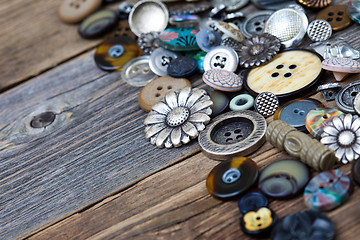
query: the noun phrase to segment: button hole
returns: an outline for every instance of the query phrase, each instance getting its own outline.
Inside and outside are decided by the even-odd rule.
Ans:
[[[284,67],[285,66],[281,64],[279,65],[275,68],[280,69]]]
[[[237,135],[236,138],[237,140],[241,140],[243,137],[243,135],[239,134],[241,135]]]
[[[279,75],[279,73],[277,72],[274,73],[270,76],[274,77],[278,77]]]
[[[339,10],[338,15],[340,15],[340,16],[344,14],[344,12],[340,11]]]
[[[225,140],[227,141],[225,142],[229,142],[228,143],[233,141],[233,139],[232,138],[229,138]]]
[[[158,88],[157,86],[157,90],[160,90],[158,91],[162,90],[162,88],[160,85]]]
[[[343,18],[340,17],[336,18],[336,21],[341,21],[342,19]]]
[[[227,137],[231,135],[231,133],[229,132],[227,132],[223,135]]]
[[[262,23],[258,22],[253,23],[256,25],[254,26],[258,26]]]
[[[256,217],[256,220],[260,220],[261,219],[258,215],[258,217]]]
[[[241,132],[241,129],[237,129],[233,132],[237,134]]]
[[[328,15],[329,16],[333,16],[335,14],[333,12],[329,12]]]
[[[284,77],[288,78],[291,77],[292,74],[290,73],[286,73],[285,72]]]
[[[156,97],[160,97],[160,94],[158,93],[154,96]]]
[[[290,69],[294,69],[298,66],[296,65],[292,64],[294,65],[290,65],[289,68]]]
[[[240,100],[236,101],[236,105],[240,106],[245,105],[248,101],[245,99],[238,99]]]
[[[333,20],[333,18],[328,18],[327,21],[329,22]]]
[[[169,89],[170,89],[174,88],[171,86],[166,87]]]
[[[254,30],[256,30],[256,32],[261,32],[263,29],[264,28],[258,27]]]

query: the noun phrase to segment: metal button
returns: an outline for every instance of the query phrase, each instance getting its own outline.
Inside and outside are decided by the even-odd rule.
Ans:
[[[335,101],[337,105],[340,109],[341,110],[348,113],[355,113],[354,107],[353,106],[353,102],[355,97],[360,91],[360,80],[349,83],[349,84],[346,85],[340,90],[336,96]]]
[[[149,61],[150,57],[148,56],[143,56],[133,59],[124,65],[123,69],[121,72],[121,78],[127,83],[132,86],[139,87],[144,86],[149,82],[156,78],[157,77],[150,69],[149,65]]]
[[[241,25],[240,29],[244,36],[247,38],[251,37],[254,34],[259,34],[263,33],[265,25],[265,23],[269,17],[270,17],[273,12],[274,11],[258,11],[247,16],[245,22]]]
[[[141,33],[137,41],[137,42],[141,49],[144,55],[150,55],[154,50],[160,46],[159,41],[160,43],[159,34],[161,33],[155,32],[150,32],[146,33]]]
[[[270,92],[262,92],[255,98],[255,102],[254,106],[256,111],[266,118],[272,116],[279,107],[280,106],[279,101],[275,94],[274,94]]]
[[[263,9],[274,10],[278,10],[287,7],[291,4],[295,4],[297,2],[294,0],[270,0],[272,1],[266,0],[251,0],[252,3],[257,7]]]
[[[171,61],[180,56],[179,55],[179,54],[172,52],[161,47],[156,49],[151,53],[150,58],[149,64],[150,68],[153,72],[159,76],[163,76],[168,75],[167,69]]]
[[[347,10],[345,5],[332,5],[334,6],[329,6],[322,10],[316,15],[316,19],[323,19],[327,21],[331,26],[334,31],[342,30],[343,29],[347,27],[351,24],[351,20],[348,15]]]
[[[211,69],[218,69],[233,72],[237,69],[239,59],[237,53],[231,48],[223,46],[218,46],[209,51],[206,55],[203,62],[204,66],[204,70],[207,71]]]
[[[138,36],[142,33],[146,33],[154,31],[155,32],[160,32],[164,30],[168,24],[169,16],[167,7],[162,3],[158,1],[154,0],[143,0],[136,3],[133,7],[130,13],[129,18],[129,24],[132,31]]]
[[[243,82],[241,78],[236,74],[235,73],[224,70],[216,69],[211,69],[203,73],[202,79],[206,84],[218,90],[230,92],[238,91],[242,89]]]
[[[330,24],[326,21],[321,19],[316,19],[318,20],[313,20],[309,25],[307,29],[307,34],[310,39],[315,42],[324,41],[328,40],[331,37],[332,33],[332,29]]]
[[[328,59],[325,59],[322,63],[322,68],[329,71],[332,71],[336,80],[341,81],[347,77],[350,73],[360,73],[360,63],[354,60],[346,58],[332,58]]]
[[[299,3],[307,7],[314,8],[322,8],[328,6],[330,3],[331,5],[332,0],[298,0]]]
[[[214,6],[218,5],[222,5],[222,4],[226,7],[226,11],[234,11],[239,9],[242,8],[248,4],[249,0],[213,0],[211,1]]]
[[[274,120],[281,120],[286,123],[298,129],[299,130],[304,131],[306,130],[305,125],[305,119],[308,112],[314,109],[324,107],[324,105],[319,101],[315,99],[309,98],[300,98],[288,102],[282,106],[275,112],[274,116]]]
[[[266,122],[265,118],[259,114],[255,112],[247,110],[241,111],[233,111],[220,115],[213,119],[212,123],[209,124],[204,131],[200,133],[198,140],[204,154],[210,158],[221,160],[224,160],[236,156],[245,156],[255,151],[265,142]]]
[[[334,100],[338,92],[341,88],[341,84],[339,83],[326,83],[328,84],[319,85],[317,89],[318,92],[321,91],[326,101],[329,101]]]
[[[195,59],[191,57],[185,56],[179,56],[181,57],[176,58],[171,62],[170,63],[167,69],[167,71],[170,76],[178,78],[187,77],[195,73],[197,69],[197,63]]]
[[[198,45],[203,51],[208,52],[215,47],[219,46],[220,45],[222,41],[221,37],[217,32],[210,30],[206,29],[202,29],[197,33],[196,40]]]

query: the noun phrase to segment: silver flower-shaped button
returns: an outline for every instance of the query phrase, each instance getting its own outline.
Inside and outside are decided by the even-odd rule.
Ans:
[[[200,131],[204,130],[206,125],[210,120],[210,116],[212,112],[211,107],[213,103],[205,90],[194,88],[186,87],[181,90],[170,92],[158,103],[154,105],[144,121],[145,126],[145,138],[150,141],[150,143],[160,148],[164,147],[168,148],[177,147],[187,143],[192,139],[197,137]]]

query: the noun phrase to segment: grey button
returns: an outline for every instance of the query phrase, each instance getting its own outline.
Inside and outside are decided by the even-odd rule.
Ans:
[[[172,52],[161,47],[156,49],[151,53],[150,58],[149,64],[150,68],[153,72],[159,76],[164,76],[168,74],[167,71],[169,64],[172,60],[178,57],[179,55],[173,52]]]
[[[360,91],[360,80],[349,83],[349,84],[346,85],[340,90],[336,96],[335,100],[337,105],[340,109],[341,110],[348,113],[355,113],[354,106],[353,108],[353,103],[354,99],[356,96]]]
[[[252,3],[257,7],[263,9],[272,10],[276,10],[284,8],[291,4],[295,4],[297,2],[294,0],[251,0]]]
[[[331,25],[326,21],[321,19],[318,19],[311,21],[307,29],[307,34],[310,39],[314,42],[319,42],[328,40],[331,36],[332,34],[332,30]]]
[[[326,84],[325,84],[318,86],[317,91],[322,93],[326,101],[329,101],[334,100],[337,94],[337,93],[341,88],[341,84],[339,83],[328,83]]]
[[[314,102],[310,101],[305,101],[299,100],[301,101],[296,101],[292,103],[291,103],[283,108],[280,114],[280,120],[281,120],[298,129],[299,130],[305,130],[305,119],[308,112],[318,107]]]
[[[157,76],[150,70],[149,63],[150,57],[148,56],[142,56],[131,60],[125,64],[121,72],[121,78],[127,83],[132,86],[139,87],[144,86],[149,82],[156,78]]]
[[[213,0],[211,1],[214,6],[221,5],[221,4],[225,5],[226,9],[226,11],[234,11],[239,9],[243,7],[248,4],[249,0]]]
[[[204,68],[205,72],[211,69],[217,69],[226,70],[232,72],[234,72],[237,68],[239,59],[237,54],[236,51],[229,47],[221,46],[219,46],[214,48],[205,55],[203,63]]]
[[[274,115],[275,111],[279,108],[279,101],[276,95],[270,92],[262,92],[256,97],[254,105],[256,111],[266,118],[270,116]]]
[[[269,17],[270,17],[273,12],[274,11],[259,11],[252,14],[248,15],[245,21],[241,26],[240,29],[244,36],[248,38],[252,36],[254,34],[259,34],[263,33],[265,25],[265,23]]]

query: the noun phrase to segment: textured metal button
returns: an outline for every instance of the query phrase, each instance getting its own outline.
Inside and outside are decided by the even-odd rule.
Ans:
[[[236,74],[235,73],[224,70],[216,69],[211,69],[203,73],[202,79],[206,84],[218,90],[230,92],[238,91],[242,89],[243,83],[242,79]]]
[[[360,91],[360,80],[349,83],[349,84],[346,85],[340,90],[336,96],[335,101],[337,105],[340,109],[341,110],[348,113],[355,113],[354,107],[353,106],[353,102],[355,97]]]
[[[321,56],[313,52],[304,50],[290,50],[277,54],[269,63],[253,69],[246,74],[244,80],[244,87],[254,96],[255,96],[262,92],[272,92],[279,98],[286,97],[298,94],[315,84],[321,76],[324,71],[321,67]]]
[[[283,198],[290,197],[298,193],[303,189],[310,178],[310,172],[307,166],[303,163],[297,160],[279,160],[269,165],[263,169],[259,177],[258,188],[265,194],[270,197],[279,198]]]
[[[163,76],[168,75],[167,69],[171,61],[180,56],[180,55],[174,52],[165,49],[161,47],[156,49],[151,53],[150,58],[149,64],[150,68],[153,72],[159,76]]]
[[[121,37],[116,37],[110,38],[104,41],[96,50],[94,55],[94,59],[97,66],[103,70],[110,71],[120,71],[125,63],[136,57],[140,56],[141,51],[135,40],[129,37],[123,36],[119,36]]]
[[[242,213],[245,213],[251,211],[257,211],[259,208],[268,206],[268,201],[267,197],[263,194],[259,192],[251,192],[244,195],[239,199],[238,204],[239,211]]]
[[[129,62],[125,64],[122,71],[121,72],[121,78],[127,83],[132,86],[139,87],[144,86],[149,82],[156,78],[157,77],[150,69],[149,65],[149,61],[150,57],[148,56],[143,56],[136,58],[129,61]]]
[[[328,6],[330,3],[331,5],[332,0],[298,0],[299,3],[307,7],[314,8],[322,8]]]
[[[257,180],[259,171],[257,165],[254,161],[249,158],[243,157],[235,157],[235,158],[224,161],[219,164],[212,169],[208,176],[206,180],[206,187],[209,193],[213,196],[217,198],[224,199],[230,199],[235,197],[239,195],[251,187]]]
[[[172,51],[192,51],[199,50],[199,48],[196,41],[196,34],[200,31],[196,28],[186,27],[184,28],[169,28],[161,32],[159,36],[160,40],[160,45],[165,48]]]
[[[255,151],[265,142],[266,122],[265,118],[259,114],[255,112],[247,110],[241,111],[233,111],[220,115],[213,119],[212,123],[210,123],[204,131],[200,133],[198,140],[204,154],[210,158],[222,160],[228,159],[235,156],[245,156]]]
[[[255,98],[255,102],[254,106],[256,111],[266,118],[272,116],[279,107],[280,106],[279,101],[275,94],[274,94],[270,92],[262,92]]]
[[[350,178],[342,171],[338,169],[333,169],[335,170],[324,171],[312,178],[305,188],[304,193],[304,198],[306,206],[310,208],[315,210],[326,211],[333,209],[341,204],[349,197],[352,186]]]
[[[130,13],[129,18],[129,24],[132,31],[138,36],[142,33],[146,33],[154,31],[155,32],[160,32],[164,30],[167,26],[169,17],[168,10],[164,4],[158,1],[154,0],[143,0],[136,3],[133,7]]]
[[[332,33],[332,29],[330,24],[326,21],[321,19],[316,19],[318,20],[313,20],[309,25],[307,29],[307,34],[310,39],[315,42],[324,41],[328,40],[331,37]]]
[[[176,58],[172,61],[169,64],[167,71],[170,76],[179,78],[186,77],[187,77],[195,73],[197,69],[197,63],[195,59],[191,57],[185,56],[181,56],[177,58]]]
[[[351,73],[360,73],[360,63],[354,60],[346,58],[332,58],[328,59],[325,59],[322,63],[322,68],[329,71],[332,71],[336,80],[341,81],[347,76]]]
[[[163,76],[165,77],[160,77],[155,79],[144,86],[141,90],[138,96],[138,101],[139,105],[144,111],[149,112],[154,104],[158,103],[169,91],[173,91],[176,90],[181,89],[187,86],[191,86],[191,83],[186,79],[173,78],[169,76]]]
[[[235,96],[230,102],[229,107],[232,111],[247,110],[253,107],[254,105],[254,99],[251,95],[247,94],[242,94]]]
[[[196,40],[198,45],[203,51],[208,52],[215,47],[219,46],[220,45],[222,40],[220,34],[214,31],[206,29],[202,29],[197,33]]]
[[[328,84],[319,85],[317,89],[318,92],[322,92],[323,95],[326,101],[329,101],[334,100],[338,92],[341,88],[341,87],[340,83],[326,83]]]
[[[341,30],[347,27],[351,24],[351,20],[348,15],[345,5],[331,5],[333,6],[329,6],[322,10],[316,15],[316,19],[323,19],[330,23],[331,27],[335,31]]]
[[[100,10],[102,11],[98,11],[84,19],[79,26],[79,27],[78,31],[81,37],[89,39],[94,38],[100,37],[108,31],[115,27],[117,24],[118,18],[116,12],[112,10]]]
[[[301,41],[305,35],[308,25],[308,21],[307,17],[305,13],[300,11],[296,11],[295,9],[288,8],[282,9],[277,11],[271,15],[265,24],[264,32],[269,33],[277,37],[286,48],[298,45]]]
[[[241,25],[240,29],[244,36],[247,38],[251,37],[254,34],[259,34],[263,33],[264,29],[265,23],[269,17],[270,17],[273,12],[274,11],[258,11],[247,16],[245,22]]]
[[[207,71],[211,69],[219,69],[228,71],[233,72],[237,69],[239,59],[237,53],[231,48],[222,46],[218,46],[209,51],[206,55],[203,62],[204,66],[204,70]]]
[[[294,0],[289,0],[277,1],[271,0],[273,1],[265,0],[251,0],[252,3],[257,7],[263,9],[274,10],[278,10],[287,7],[292,4],[296,4],[296,1]]]
[[[138,39],[137,38],[137,42],[141,49],[144,55],[150,55],[154,50],[160,46],[160,41],[159,37],[160,33],[158,32],[150,32],[146,33],[141,33]]]
[[[314,109],[324,107],[322,103],[315,99],[309,98],[301,98],[290,101],[283,105],[275,112],[274,116],[274,120],[281,120],[298,129],[299,130],[304,131],[306,130],[305,125],[305,119],[308,112]]]
[[[66,23],[77,23],[81,21],[95,11],[101,6],[102,0],[90,0],[86,1],[76,0],[63,0],[59,6],[57,10],[57,13],[60,20]]]

